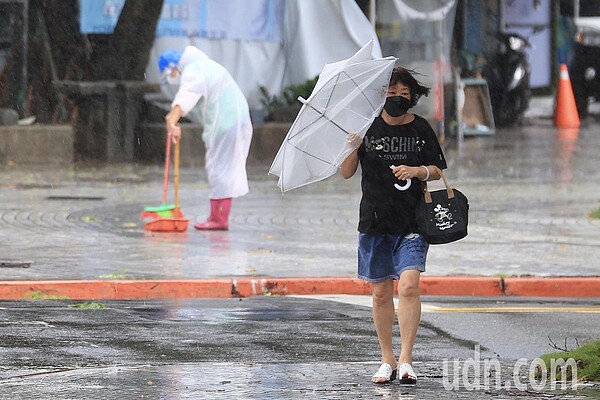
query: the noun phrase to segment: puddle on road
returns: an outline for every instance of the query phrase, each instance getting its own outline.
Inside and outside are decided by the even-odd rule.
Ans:
[[[31,267],[32,262],[28,262],[8,261],[0,260],[0,268],[27,268]]]
[[[57,196],[48,196],[44,199],[47,200],[69,201],[72,201],[70,200],[77,201],[100,201],[105,200],[105,197],[97,196],[61,196],[55,195]]]

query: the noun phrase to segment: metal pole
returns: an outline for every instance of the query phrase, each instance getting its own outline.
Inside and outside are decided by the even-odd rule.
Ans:
[[[376,0],[370,0],[369,5],[369,15],[370,21],[374,29],[376,28]]]
[[[25,105],[26,100],[27,96],[28,78],[27,70],[28,62],[28,28],[28,0],[22,0],[23,22],[23,31],[22,38],[23,44],[22,67],[22,86],[21,90],[22,96],[19,100]],[[28,112],[31,110],[26,110],[24,111]],[[22,108],[25,109],[25,107]]]
[[[505,6],[505,0],[500,0],[499,5],[499,15],[500,19],[499,20],[499,24],[498,28],[501,32],[505,32],[506,31],[506,27]]]
[[[465,97],[464,88],[460,75],[458,71],[454,71],[455,91],[455,108],[457,124],[457,148],[459,155],[463,147],[464,140],[463,121],[462,114],[464,106],[465,101]]]

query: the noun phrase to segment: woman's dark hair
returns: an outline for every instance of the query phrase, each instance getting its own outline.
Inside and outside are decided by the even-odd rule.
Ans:
[[[420,97],[429,95],[430,89],[422,84],[413,77],[415,71],[406,69],[402,67],[395,67],[392,72],[389,85],[394,85],[399,82],[408,87],[410,91],[411,95],[411,102],[410,107],[414,107],[417,103]]]

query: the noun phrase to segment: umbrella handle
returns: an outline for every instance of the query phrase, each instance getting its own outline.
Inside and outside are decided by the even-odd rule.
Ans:
[[[412,182],[412,179],[407,179],[405,180],[400,180],[399,183],[394,183],[395,190],[396,189],[400,191],[404,191],[408,190],[411,186]],[[392,169],[396,167],[395,165],[390,165],[390,169]]]

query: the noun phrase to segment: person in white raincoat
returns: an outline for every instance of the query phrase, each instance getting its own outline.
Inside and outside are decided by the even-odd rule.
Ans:
[[[170,50],[162,53],[159,59],[159,69],[171,84],[181,84],[171,104],[171,110],[165,117],[167,130],[171,133],[174,141],[180,140],[181,132],[179,121],[182,116],[189,116],[203,125],[202,138],[206,148],[205,165],[211,190],[210,196],[211,212],[207,220],[193,226],[200,230],[227,230],[232,199],[247,194],[249,190],[246,169],[246,163],[253,131],[246,98],[237,84],[227,70],[196,47],[188,46],[182,51]]]

